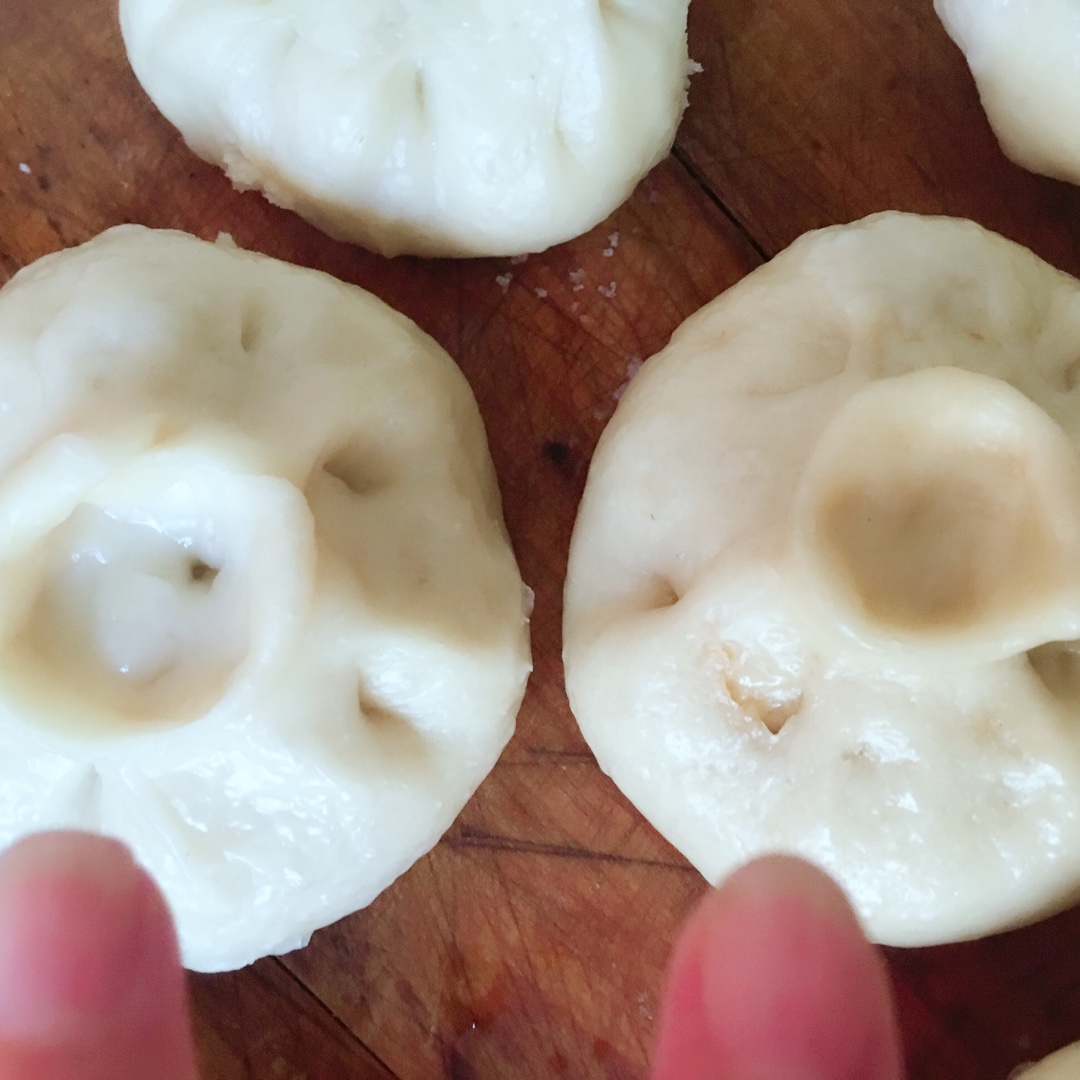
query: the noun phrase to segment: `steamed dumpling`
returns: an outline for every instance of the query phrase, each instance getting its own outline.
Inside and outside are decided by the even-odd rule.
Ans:
[[[1080,283],[970,222],[888,214],[808,235],[687,321],[634,381],[605,432],[592,465],[573,540],[566,594],[565,659],[571,706],[600,764],[651,821],[713,882],[761,851],[801,853],[840,880],[878,941],[913,945],[982,935],[1067,906],[1080,889]]]
[[[131,64],[152,99],[200,157],[223,167],[240,188],[254,188],[336,237],[357,242],[383,254],[490,255],[538,251],[587,231],[626,199],[639,179],[669,151],[686,99],[688,68],[686,33],[687,0],[279,0],[252,4],[247,0],[121,0],[121,22]]]
[[[449,357],[414,325],[368,294],[323,275],[187,235],[119,227],[80,248],[48,257],[16,275],[0,296],[0,843],[44,827],[83,827],[125,840],[163,888],[176,919],[185,964],[204,971],[231,968],[303,944],[313,930],[367,903],[435,843],[494,763],[511,734],[529,668],[524,591],[504,529],[483,427],[467,384]]]

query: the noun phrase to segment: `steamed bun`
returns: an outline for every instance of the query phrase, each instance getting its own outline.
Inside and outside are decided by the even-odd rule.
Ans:
[[[843,884],[875,939],[905,946],[972,937],[1028,921],[1070,904],[1080,890],[1080,283],[970,222],[887,214],[808,235],[687,321],[633,382],[599,443],[575,529],[566,591],[565,660],[571,706],[600,764],[639,808],[712,882],[759,852],[784,849],[816,861]]]
[[[17,274],[0,296],[0,844],[39,828],[81,827],[125,840],[161,886],[175,916],[185,964],[200,970],[226,969],[302,945],[313,930],[367,903],[435,843],[494,763],[511,734],[529,668],[524,591],[504,529],[483,427],[467,384],[449,357],[414,325],[373,297],[324,275],[183,234],[116,228],[80,248],[48,257]]]
[[[585,232],[624,202],[640,178],[669,151],[687,96],[686,0],[296,0],[121,0],[121,25],[133,69],[152,99],[198,155],[224,168],[237,187],[260,189],[271,201],[295,211],[333,236],[359,243],[385,255],[498,255],[538,251]]]
[[[935,0],[935,8],[949,33],[965,55],[977,83],[982,103],[1004,152],[1017,163],[1037,173],[1080,184],[1080,22],[1074,0]]]

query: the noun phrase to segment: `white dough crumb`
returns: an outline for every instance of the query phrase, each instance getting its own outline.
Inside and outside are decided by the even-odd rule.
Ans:
[[[534,289],[534,293],[537,298],[542,300],[548,298],[548,291],[543,288],[538,287]]]
[[[584,289],[584,283],[586,276],[586,270],[579,268],[569,272],[569,279],[572,285],[573,291],[577,292]]]
[[[619,244],[619,232],[615,231],[608,237],[608,247],[604,249],[602,253],[604,257],[612,257]]]
[[[30,174],[32,170],[28,164],[24,162],[21,162],[18,167],[21,172],[25,174]]]
[[[606,298],[614,298],[617,292],[617,283],[613,281],[606,286],[601,285],[597,287],[597,291]]]
[[[688,74],[692,75],[704,73],[705,69],[704,66],[691,58],[688,65]]]
[[[495,280],[504,295],[508,292],[509,287],[513,279],[513,275],[511,273],[507,272],[496,277]]]
[[[613,391],[612,396],[616,402],[620,401],[628,388],[631,382],[640,370],[643,364],[643,360],[639,354],[634,354],[628,360],[626,366],[626,379]]]
[[[230,233],[220,230],[215,240],[216,244],[222,247],[234,249],[238,247],[234,238]]]
[[[523,265],[529,258],[528,252],[511,257],[509,261],[511,266],[516,266]]]

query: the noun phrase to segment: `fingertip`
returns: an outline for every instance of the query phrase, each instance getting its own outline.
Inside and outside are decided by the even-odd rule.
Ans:
[[[757,1080],[761,1076],[792,1080],[900,1080],[902,1070],[887,974],[879,954],[869,945],[843,892],[825,874],[799,859],[775,855],[748,864],[707,895],[686,926],[670,965],[654,1063],[654,1080]]]
[[[112,1080],[146,1077],[148,1068],[163,1080],[191,1080],[195,1074],[189,1034],[185,987],[171,917],[158,889],[121,843],[101,837],[72,831],[39,834],[18,842],[0,857],[0,1054],[5,1080],[79,1080],[108,1076]]]

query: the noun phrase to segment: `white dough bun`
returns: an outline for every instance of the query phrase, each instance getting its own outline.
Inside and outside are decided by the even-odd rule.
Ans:
[[[685,0],[271,0],[120,0],[121,25],[132,67],[151,98],[199,156],[224,168],[238,188],[255,188],[337,238],[354,241],[384,255],[469,256],[536,252],[585,232],[610,214],[669,149],[686,102],[688,67]]]
[[[176,920],[184,962],[197,970],[229,969],[304,945],[312,931],[366,904],[435,843],[494,764],[511,733],[529,669],[525,594],[505,531],[483,426],[466,380],[435,342],[376,298],[329,276],[179,233],[125,226],[20,271],[0,296],[0,845],[36,830],[73,826],[125,841],[161,886]]]
[[[632,382],[596,449],[573,538],[565,600],[565,663],[571,707],[601,766],[654,825],[714,883],[760,852],[781,850],[814,860],[843,885],[875,940],[912,946],[975,937],[1040,918],[1075,901],[1080,886],[1080,283],[969,221],[885,214],[809,234],[686,321]]]

